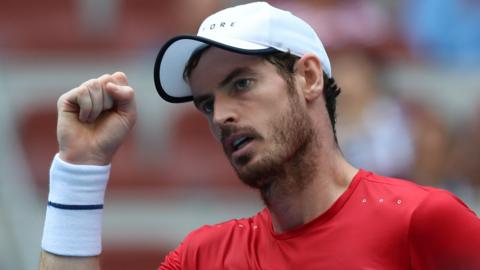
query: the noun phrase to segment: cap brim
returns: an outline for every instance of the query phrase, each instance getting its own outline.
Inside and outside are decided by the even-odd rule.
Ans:
[[[173,38],[166,42],[157,56],[154,68],[154,81],[158,94],[165,100],[172,103],[180,103],[194,100],[193,99],[190,87],[183,77],[185,66],[194,51],[203,46],[209,45],[226,50],[242,54],[255,55],[260,55],[270,53],[277,50],[271,47],[267,47],[254,43],[240,40],[221,37],[222,42],[198,36],[181,35]]]

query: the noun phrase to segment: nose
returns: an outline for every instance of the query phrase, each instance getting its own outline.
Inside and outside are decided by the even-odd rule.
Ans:
[[[235,123],[238,119],[237,120],[238,115],[236,111],[234,102],[231,97],[220,93],[216,95],[214,104],[213,119],[213,123],[216,125],[222,125],[230,123]]]

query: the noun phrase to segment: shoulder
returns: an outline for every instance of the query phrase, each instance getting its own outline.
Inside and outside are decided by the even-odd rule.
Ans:
[[[460,269],[448,267],[454,265],[460,265],[466,269],[480,269],[480,258],[477,254],[477,250],[480,250],[480,219],[465,203],[452,193],[442,189],[424,186],[405,180],[381,176],[368,172],[363,172],[359,187],[361,188],[363,193],[374,194],[389,194],[393,200],[398,202],[403,207],[397,207],[395,213],[402,211],[407,231],[406,233],[409,244],[412,261],[412,265],[419,269]]]
[[[479,220],[475,213],[461,200],[449,191],[433,187],[423,186],[407,180],[381,176],[363,170],[362,175],[361,188],[370,191],[370,193],[388,193],[402,200],[402,205],[408,206],[407,208],[410,214],[410,226],[419,230],[428,230],[432,226],[439,228],[451,226],[454,224],[458,225],[462,222],[470,221],[478,224]]]
[[[390,177],[381,176],[371,172],[361,170],[360,173],[359,189],[364,193],[373,194],[380,196],[386,196],[395,201],[400,200],[403,206],[407,206],[408,209],[412,210],[419,206],[425,198],[426,198],[431,194],[441,190],[439,189],[420,185],[408,180]]]
[[[214,265],[222,265],[222,259],[233,250],[239,250],[242,245],[242,241],[246,241],[251,238],[245,236],[245,234],[250,232],[255,227],[265,223],[267,218],[266,209],[253,216],[247,218],[233,219],[221,223],[210,225],[205,225],[189,233],[178,247],[167,255],[164,262],[159,269],[196,269],[200,268],[205,269]]]
[[[382,176],[371,172],[362,170],[361,173],[362,181],[364,184],[377,186],[378,187],[382,187],[388,189],[393,189],[399,191],[407,191],[411,192],[411,191],[423,194],[426,194],[434,190],[439,190],[436,188],[425,186],[420,185],[408,180],[398,178]]]
[[[401,216],[408,226],[414,226],[418,228],[432,224],[434,220],[448,219],[448,221],[454,221],[448,217],[452,217],[472,219],[476,218],[475,213],[466,206],[462,201],[449,191],[437,188],[419,185],[411,181],[377,175],[367,171],[361,171],[360,176],[361,178],[357,186],[356,196],[361,196],[369,201],[373,199],[374,202],[380,199],[385,202],[382,206],[386,206],[386,203],[393,204],[395,208],[381,208],[388,212],[395,209],[392,213],[396,215],[402,213]]]
[[[414,265],[418,265],[420,269],[480,269],[480,258],[477,253],[480,248],[480,220],[476,214],[471,210],[459,199],[448,191],[436,190],[429,193],[416,208],[411,217],[409,232],[408,236]]]
[[[382,176],[366,171],[362,173],[362,183],[364,187],[370,190],[374,190],[380,192],[389,192],[399,197],[409,199],[410,207],[412,211],[412,218],[420,218],[424,216],[429,216],[449,211],[453,213],[461,213],[475,216],[474,212],[468,208],[466,204],[456,196],[450,192],[446,190],[438,188],[420,185],[408,180]]]
[[[447,232],[453,226],[462,226],[470,223],[477,224],[477,230],[479,227],[480,221],[474,212],[461,200],[453,194],[447,191],[439,189],[435,189],[427,194],[416,208],[412,215],[411,224],[412,228],[423,231],[428,230],[433,226],[435,226],[435,231],[443,231]],[[468,229],[468,227],[464,227],[464,229]]]

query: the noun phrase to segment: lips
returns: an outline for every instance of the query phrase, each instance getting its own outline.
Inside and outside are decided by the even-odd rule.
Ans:
[[[254,136],[247,134],[236,134],[229,136],[223,140],[223,146],[227,153],[230,154],[239,150],[246,146],[246,145],[254,139]]]
[[[244,146],[253,139],[252,137],[244,136],[241,137],[235,140],[232,144],[232,146],[234,151],[238,150]]]

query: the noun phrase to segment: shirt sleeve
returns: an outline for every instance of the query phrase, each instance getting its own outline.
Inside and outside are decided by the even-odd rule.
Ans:
[[[480,269],[480,220],[476,214],[471,210],[459,199],[449,192],[443,191],[432,191],[414,211],[411,218],[409,237],[410,249],[413,269],[420,269],[425,270],[436,269],[449,270],[458,269],[469,270]]]
[[[180,270],[182,269],[181,260],[181,255],[183,251],[183,243],[181,243],[176,249],[172,251],[167,254],[164,260],[159,267],[158,270]]]

